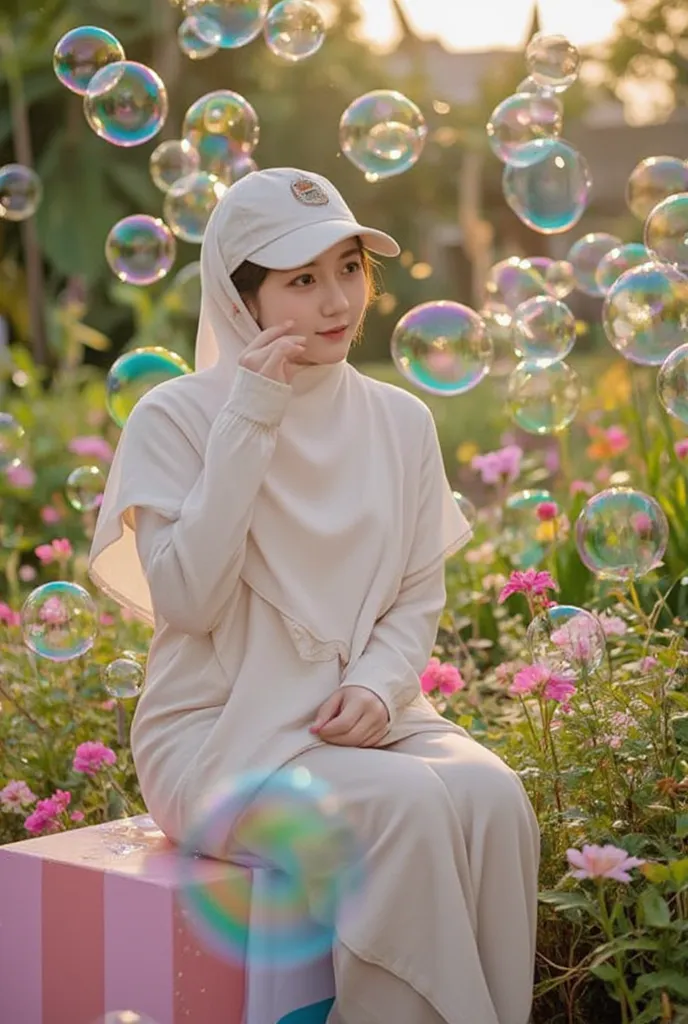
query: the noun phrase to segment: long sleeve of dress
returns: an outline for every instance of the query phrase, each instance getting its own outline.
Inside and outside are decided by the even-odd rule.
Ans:
[[[238,580],[245,556],[246,541],[256,497],[274,452],[279,426],[291,394],[291,388],[240,367],[228,400],[218,414],[209,433],[202,469],[190,488],[177,518],[171,522],[151,508],[134,509],[137,548],[147,579],[155,611],[173,627],[191,635],[207,634],[215,625]]]

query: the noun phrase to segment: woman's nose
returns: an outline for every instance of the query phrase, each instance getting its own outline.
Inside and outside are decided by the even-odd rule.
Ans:
[[[345,292],[338,283],[333,283],[326,290],[323,300],[323,313],[330,316],[341,312],[348,312],[349,304],[348,299]]]

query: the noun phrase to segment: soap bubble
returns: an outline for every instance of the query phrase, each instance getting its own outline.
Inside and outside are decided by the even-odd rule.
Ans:
[[[218,178],[225,184],[232,183],[232,163],[242,155],[250,155],[258,143],[260,132],[258,119],[255,109],[243,96],[230,90],[218,90],[202,96],[189,107],[184,118],[182,135],[199,154],[201,170]]]
[[[478,314],[464,305],[448,301],[433,301],[414,307],[399,320],[392,335],[391,352],[396,367],[409,382],[429,393],[448,396],[462,394],[476,386],[489,372],[493,356],[493,347],[484,323]]]
[[[526,642],[533,661],[547,665],[556,673],[562,675],[592,673],[604,662],[606,651],[606,638],[598,618],[586,610],[575,606],[555,605],[536,616],[529,625],[526,635]]]
[[[658,204],[671,195],[688,191],[688,162],[676,157],[668,156],[657,156],[644,159],[635,167],[630,176],[626,188],[626,201],[630,210],[639,220],[644,221],[650,213]]]
[[[202,38],[223,48],[237,48],[247,45],[262,32],[269,6],[269,0],[185,0],[185,13],[194,18],[195,31]]]
[[[258,170],[258,166],[255,160],[251,157],[244,154],[240,154],[232,159],[229,170],[231,184],[246,176],[247,174],[252,173]]]
[[[532,151],[533,160],[524,166],[505,165],[502,182],[504,196],[509,206],[524,224],[541,234],[555,234],[567,231],[577,223],[585,210],[592,182],[588,164],[581,154],[566,141],[559,139],[539,139],[527,145]],[[530,155],[524,154],[523,160],[530,159]]]
[[[282,0],[269,11],[264,28],[266,42],[270,50],[278,56],[290,62],[298,62],[315,54],[321,47],[325,38],[325,24],[322,14],[316,5],[308,0]]]
[[[126,352],[115,361],[109,371],[106,380],[106,405],[111,418],[119,427],[123,427],[135,405],[147,392],[160,383],[191,372],[190,368],[180,356],[160,346],[151,346]]]
[[[555,92],[562,92],[569,88],[577,79],[580,66],[580,54],[576,47],[563,35],[549,35],[539,32],[534,35],[528,44],[525,55],[527,68],[530,76],[536,83]]]
[[[672,415],[684,423],[688,424],[688,344],[683,344],[672,352],[663,363],[658,373],[657,382],[657,390],[660,401],[666,410]]]
[[[8,164],[0,167],[0,220],[23,221],[34,215],[42,199],[43,191],[41,180],[32,168],[19,164]]]
[[[186,139],[164,141],[157,146],[151,155],[149,162],[151,177],[154,183],[161,191],[166,192],[180,179],[200,170],[200,155]]]
[[[612,248],[599,262],[595,275],[596,285],[600,292],[606,295],[609,290],[621,274],[632,267],[641,265],[651,261],[651,257],[646,247],[639,243],[629,243]]]
[[[602,313],[602,322],[607,338],[615,349],[629,361],[643,365],[661,365],[670,353],[684,342],[688,328],[688,281],[672,268],[652,263],[648,263],[630,269],[621,275],[607,293]]]
[[[516,352],[526,363],[539,367],[547,367],[566,358],[574,346],[576,338],[576,319],[567,305],[551,296],[535,296],[518,306],[513,316],[513,341]]]
[[[424,147],[427,136],[427,124],[417,105],[399,92],[391,90],[376,90],[356,98],[345,111],[340,120],[339,131],[341,150],[351,162],[373,180],[384,178],[403,173],[417,162]]]
[[[84,110],[87,121],[96,134],[113,145],[126,148],[140,145],[150,140],[160,131],[166,120],[168,112],[168,99],[165,85],[156,72],[142,64],[131,61],[121,61],[106,66],[96,73],[89,83],[84,99]]]
[[[103,473],[98,466],[90,465],[84,465],[76,468],[68,475],[65,488],[67,499],[72,508],[81,513],[91,512],[99,507],[101,503],[106,481]]]
[[[473,502],[460,492],[453,491],[453,497],[460,511],[464,516],[467,522],[472,529],[475,525],[477,520],[477,510]]]
[[[479,315],[483,320],[489,337],[495,346],[511,346],[512,340],[512,315],[497,306],[493,307],[488,301],[479,311]]]
[[[563,361],[544,368],[536,368],[524,362],[519,363],[508,379],[507,406],[513,420],[521,429],[534,434],[551,434],[560,432],[572,422],[579,409],[582,393],[579,375]]]
[[[112,227],[106,239],[105,252],[107,261],[112,270],[121,281],[138,286],[150,285],[166,276],[174,262],[176,254],[176,240],[166,224],[160,219],[148,215],[138,214],[124,218]]]
[[[181,179],[170,188],[165,197],[163,211],[165,220],[176,236],[188,242],[201,244],[210,217],[217,204],[227,190],[227,186],[216,177],[205,172],[198,172]]]
[[[555,528],[551,522],[542,523],[537,514],[537,509],[542,503],[554,501],[551,492],[545,489],[526,489],[515,492],[508,496],[504,504],[501,546],[513,565],[522,570],[536,567],[544,561],[552,547],[556,536]]]
[[[616,236],[603,232],[588,233],[571,246],[566,258],[573,268],[576,286],[581,291],[588,295],[597,297],[602,294],[596,280],[596,274],[601,261],[610,251],[622,245],[622,241]]]
[[[582,561],[595,575],[603,579],[622,580],[636,579],[648,573],[661,562],[668,542],[669,530],[667,519],[659,503],[648,494],[626,487],[613,487],[602,491],[590,498],[583,508],[576,523],[576,545]]]
[[[674,266],[683,272],[688,271],[688,192],[669,196],[657,205],[649,214],[645,224],[644,237],[645,245],[656,258]]]
[[[565,298],[575,289],[575,279],[572,265],[566,260],[558,260],[552,262],[551,266],[546,270],[544,276],[546,285],[549,292],[555,297],[559,299]]]
[[[55,662],[65,662],[81,656],[88,652],[93,645],[97,631],[97,609],[89,593],[77,583],[62,581],[55,581],[44,584],[32,591],[26,599],[20,613],[24,643],[34,654]]]
[[[497,157],[505,163],[517,166],[524,166],[540,156],[527,144],[536,139],[558,137],[561,133],[563,122],[563,110],[560,102],[555,96],[538,93],[518,93],[508,97],[497,106],[491,115],[486,127],[489,144]]]
[[[546,290],[544,279],[535,267],[528,266],[517,257],[510,257],[494,264],[489,270],[486,276],[485,287],[487,298],[487,304],[493,312],[512,312],[527,299],[543,294]]]
[[[76,94],[84,95],[92,78],[98,71],[112,63],[125,61],[124,49],[116,37],[104,29],[88,25],[69,30],[58,42],[53,53],[53,69],[60,83]]]
[[[541,85],[530,76],[526,76],[517,86],[514,92],[517,94],[522,93],[546,95],[552,95],[553,91],[550,87]]]
[[[119,700],[132,698],[139,695],[143,687],[145,676],[144,670],[138,661],[123,656],[115,659],[106,666],[103,681],[106,692],[111,696]]]
[[[210,42],[199,35],[196,29],[197,21],[194,17],[187,17],[180,25],[177,33],[178,43],[182,52],[192,60],[203,60],[216,54],[220,47],[215,43]]]
[[[188,264],[179,271],[172,282],[172,289],[178,302],[180,311],[185,315],[194,318],[200,314],[201,300],[201,265],[198,260]]]
[[[10,413],[0,412],[0,473],[21,463],[21,454],[23,450],[25,435],[24,429]]]
[[[190,925],[209,948],[222,959],[254,966],[295,967],[329,953],[334,937],[335,917],[338,927],[356,909],[364,894],[361,845],[339,806],[335,792],[303,766],[281,768],[276,773],[254,772],[230,779],[225,789],[207,797],[182,845],[179,862],[180,900]],[[208,860],[194,855],[198,853],[224,858],[233,849],[247,853],[251,863],[269,864],[272,871],[263,873],[262,880],[229,864],[221,868],[218,860],[211,874]]]

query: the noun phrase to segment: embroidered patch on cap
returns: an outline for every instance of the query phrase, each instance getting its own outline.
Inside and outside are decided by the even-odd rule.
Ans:
[[[305,177],[296,179],[291,184],[291,190],[295,198],[302,203],[310,205],[324,205],[329,203],[329,197],[323,188],[317,183],[311,179]]]

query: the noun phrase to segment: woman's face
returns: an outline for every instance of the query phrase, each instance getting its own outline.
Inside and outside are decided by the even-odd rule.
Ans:
[[[307,365],[315,365],[335,363],[345,359],[363,316],[368,301],[368,285],[357,240],[353,238],[337,244],[318,257],[314,262],[290,271],[270,271],[258,291],[256,301],[248,300],[249,309],[263,330],[290,319],[294,321],[294,326],[290,333],[306,336],[306,346],[303,355],[298,361]]]

